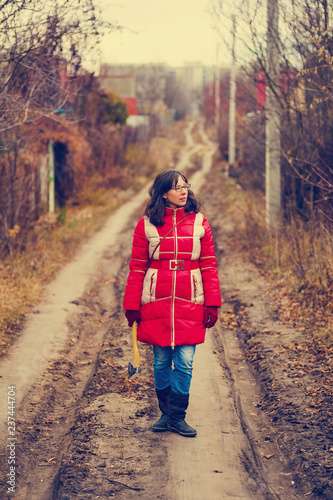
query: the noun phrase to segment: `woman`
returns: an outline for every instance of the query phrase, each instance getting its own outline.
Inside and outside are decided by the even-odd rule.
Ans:
[[[187,437],[194,437],[198,433],[184,421],[188,405],[193,361],[196,345],[204,342],[206,328],[211,328],[216,323],[218,315],[217,310],[221,305],[221,299],[212,234],[209,223],[199,211],[199,205],[184,174],[173,170],[168,170],[157,175],[149,191],[150,199],[147,205],[144,216],[139,221],[134,232],[132,253],[123,306],[130,327],[136,320],[138,324],[138,341],[153,344],[155,388],[162,416],[153,426],[153,431],[158,432],[169,430]]]

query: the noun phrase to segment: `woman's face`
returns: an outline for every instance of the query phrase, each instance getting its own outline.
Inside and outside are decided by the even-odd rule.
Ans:
[[[188,190],[184,188],[177,191],[173,188],[175,187],[187,186],[186,182],[185,182],[181,176],[180,175],[174,184],[174,185],[175,186],[162,196],[166,199],[166,205],[172,208],[177,208],[185,206],[187,201],[188,194]]]

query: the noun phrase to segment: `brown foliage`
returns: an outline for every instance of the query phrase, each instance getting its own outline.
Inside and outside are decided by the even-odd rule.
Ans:
[[[31,227],[33,223],[45,210],[41,196],[42,183],[41,168],[43,159],[46,169],[46,184],[48,179],[47,166],[48,145],[51,140],[56,150],[62,150],[63,154],[55,166],[56,184],[59,200],[63,202],[71,196],[75,196],[82,188],[87,181],[92,162],[92,152],[85,130],[77,124],[68,122],[64,120],[52,121],[48,118],[44,118],[36,125],[21,126],[6,133],[8,147],[7,151],[3,151],[0,157],[0,170],[1,174],[0,189],[1,204],[0,209],[1,252],[8,251],[24,246],[27,237],[26,233]]]

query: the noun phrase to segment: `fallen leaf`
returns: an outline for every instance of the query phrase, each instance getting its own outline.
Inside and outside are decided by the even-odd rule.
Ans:
[[[101,284],[105,284],[106,285],[111,283],[115,283],[116,281],[116,279],[109,279],[101,282],[103,283]]]

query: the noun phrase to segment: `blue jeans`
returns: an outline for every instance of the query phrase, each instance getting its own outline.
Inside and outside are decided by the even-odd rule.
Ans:
[[[153,346],[154,358],[154,370],[155,388],[158,390],[162,390],[170,386],[173,392],[180,394],[189,394],[190,386],[192,377],[193,363],[193,359],[196,347],[195,345],[184,345],[182,346],[175,346],[173,350],[170,346],[163,347],[157,346]]]

